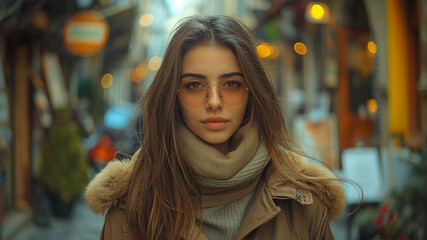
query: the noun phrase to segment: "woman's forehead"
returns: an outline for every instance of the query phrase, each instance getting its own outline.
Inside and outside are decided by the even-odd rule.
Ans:
[[[234,54],[230,49],[224,47],[216,46],[210,46],[200,45],[191,49],[183,56],[182,63],[181,75],[190,74],[199,74],[207,76],[218,75],[230,73],[235,72],[242,72],[241,69],[240,64]]]

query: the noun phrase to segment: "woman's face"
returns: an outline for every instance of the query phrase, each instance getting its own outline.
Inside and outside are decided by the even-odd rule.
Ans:
[[[240,83],[245,83],[242,71],[238,62],[232,51],[226,47],[216,46],[199,45],[191,49],[184,55],[183,60],[180,91],[178,95],[181,115],[184,123],[193,133],[206,142],[214,146],[222,152],[228,151],[228,140],[237,130],[241,126],[245,113],[249,93],[244,85],[239,88]],[[204,99],[198,103],[194,99]],[[192,97],[196,94],[200,94],[198,98]],[[201,87],[207,91],[200,91]],[[218,90],[222,87],[227,87],[220,90]]]

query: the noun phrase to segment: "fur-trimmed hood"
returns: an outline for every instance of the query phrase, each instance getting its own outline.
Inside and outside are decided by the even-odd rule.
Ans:
[[[125,196],[128,190],[129,183],[135,161],[139,153],[139,149],[131,159],[119,160],[115,160],[109,163],[101,172],[97,174],[87,187],[85,194],[86,203],[91,210],[96,213],[104,213],[112,206],[118,206]],[[335,176],[330,170],[315,163],[309,162],[301,157],[296,157],[297,168],[300,172],[309,176],[332,178],[332,180],[323,181],[314,187],[322,190],[326,193],[327,199],[321,199],[323,203],[328,209],[330,220],[338,217],[345,207],[345,195],[343,187],[341,183]],[[311,192],[300,191],[281,180],[277,172],[270,162],[266,170],[267,171],[266,178],[267,187],[273,195],[276,194],[281,197],[286,197],[297,200],[301,193],[307,199],[312,199]],[[298,196],[293,195],[296,191]]]

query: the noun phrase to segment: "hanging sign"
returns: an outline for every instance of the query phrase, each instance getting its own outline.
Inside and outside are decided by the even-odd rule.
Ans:
[[[66,48],[73,54],[77,56],[86,57],[93,55],[103,49],[107,42],[109,35],[109,27],[108,23],[103,15],[95,11],[87,10],[86,11],[82,11],[75,14],[67,21],[64,27],[63,34],[63,41]]]

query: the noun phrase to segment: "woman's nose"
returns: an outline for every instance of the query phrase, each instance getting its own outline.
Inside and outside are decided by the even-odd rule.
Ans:
[[[221,93],[218,88],[217,86],[210,86],[209,90],[207,94],[206,107],[208,110],[215,111],[222,109],[223,106]]]

